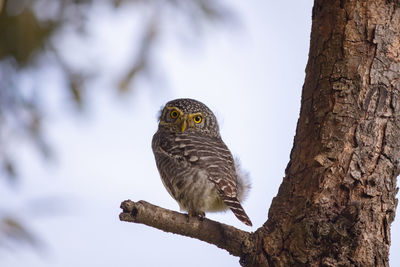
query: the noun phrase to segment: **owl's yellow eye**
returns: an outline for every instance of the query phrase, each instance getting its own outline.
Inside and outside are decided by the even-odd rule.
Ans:
[[[179,114],[176,110],[172,110],[170,114],[170,115],[172,119],[176,119],[179,115]]]
[[[196,115],[193,119],[195,123],[197,123],[198,124],[202,122],[202,116],[198,115]]]

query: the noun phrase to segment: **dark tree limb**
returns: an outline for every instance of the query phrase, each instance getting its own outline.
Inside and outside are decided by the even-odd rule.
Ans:
[[[252,234],[248,232],[205,218],[201,219],[196,217],[188,217],[188,215],[162,208],[143,201],[134,202],[130,200],[126,200],[121,203],[122,211],[119,216],[121,221],[132,222],[144,224],[164,231],[198,239],[217,246],[218,247],[226,250],[231,254],[235,256],[240,256],[252,249]]]

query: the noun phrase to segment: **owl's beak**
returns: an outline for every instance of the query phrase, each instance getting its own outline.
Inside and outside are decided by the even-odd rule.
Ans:
[[[180,125],[182,134],[187,128],[187,117],[185,114],[181,119],[181,123]]]

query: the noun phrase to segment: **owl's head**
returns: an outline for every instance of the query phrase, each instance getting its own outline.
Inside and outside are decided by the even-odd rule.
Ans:
[[[211,110],[204,104],[194,99],[174,99],[176,100],[169,101],[163,108],[160,114],[159,121],[159,127],[165,128],[177,132],[195,132],[218,137],[220,136],[218,124],[215,116]]]

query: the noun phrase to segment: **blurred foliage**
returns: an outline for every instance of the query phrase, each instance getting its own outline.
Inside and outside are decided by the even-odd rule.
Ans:
[[[20,220],[12,217],[5,217],[0,219],[0,247],[5,248],[11,250],[15,249],[15,244],[20,244],[22,243],[27,244],[37,249],[43,248],[39,238],[32,233],[32,232],[27,230],[27,227],[21,224]]]
[[[180,24],[185,21],[183,28],[195,36],[200,34],[204,25],[227,24],[234,20],[232,13],[218,0],[58,0],[0,0],[0,180],[8,180],[2,185],[11,184],[16,184],[18,180],[18,157],[15,153],[15,145],[30,143],[35,145],[45,158],[51,156],[49,145],[45,141],[42,119],[46,111],[41,105],[40,95],[46,94],[41,92],[44,82],[36,70],[41,69],[45,66],[61,70],[65,83],[54,89],[67,92],[72,102],[78,110],[83,108],[91,98],[86,95],[88,80],[96,78],[96,69],[85,68],[71,64],[67,56],[59,48],[60,38],[68,28],[69,34],[80,36],[88,34],[88,22],[93,6],[100,4],[109,6],[111,12],[134,5],[138,8],[148,12],[147,20],[143,21],[143,32],[135,39],[137,43],[132,45],[139,47],[137,54],[130,60],[131,64],[121,75],[122,77],[113,89],[121,93],[125,93],[132,90],[134,79],[151,71],[157,61],[154,57],[154,51],[162,38],[158,36],[171,34],[162,27],[165,22]],[[25,242],[37,247],[39,243],[34,235],[28,231],[22,222],[11,215],[4,215],[0,207],[0,247],[4,246],[4,240],[11,240]],[[22,82],[27,75],[32,82],[27,84]]]

